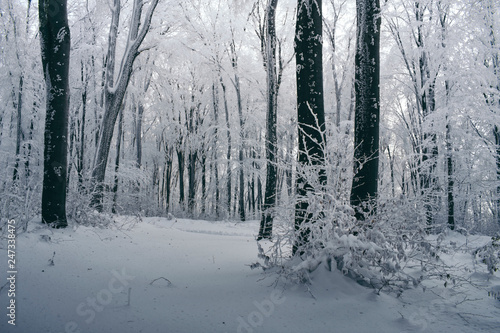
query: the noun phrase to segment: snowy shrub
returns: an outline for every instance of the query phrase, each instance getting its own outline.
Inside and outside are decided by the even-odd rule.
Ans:
[[[98,227],[107,227],[113,223],[113,218],[109,214],[101,213],[89,208],[90,206],[90,196],[81,194],[75,191],[76,192],[69,192],[67,199],[66,209],[68,220],[72,221],[79,225],[85,226]]]
[[[28,222],[40,213],[41,201],[41,183],[37,183],[38,178],[34,177],[26,180],[27,182],[26,186],[16,185],[10,186],[0,197],[0,234],[6,230],[7,221],[11,219],[16,219],[17,231],[19,232],[28,230],[27,229]]]
[[[293,231],[275,232],[275,242],[267,249],[259,245],[259,262],[252,264],[252,268],[261,268],[268,272],[274,272],[288,280],[303,283],[310,283],[315,270],[325,268],[329,270],[337,269],[361,285],[378,290],[392,291],[399,294],[408,288],[413,288],[425,279],[444,279],[447,286],[449,280],[453,280],[454,268],[448,267],[441,261],[440,254],[447,250],[443,243],[444,236],[428,237],[425,226],[413,221],[411,212],[413,205],[382,205],[376,214],[366,213],[364,224],[356,221],[353,209],[347,205],[337,202],[333,198],[315,203],[311,197],[312,209],[323,211],[322,217],[302,227],[310,230],[309,241],[299,255],[292,256],[291,248],[295,237]],[[324,201],[328,204],[319,207]]]
[[[488,271],[492,274],[500,269],[500,236],[496,236],[492,237],[492,241],[480,248],[474,251],[474,257],[482,263],[486,264]]]

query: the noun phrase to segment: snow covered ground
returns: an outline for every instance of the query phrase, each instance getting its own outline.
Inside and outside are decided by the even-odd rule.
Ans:
[[[313,283],[310,287],[274,285],[275,277],[263,275],[260,270],[250,270],[249,265],[256,261],[257,247],[254,239],[258,229],[258,221],[241,223],[196,221],[177,219],[120,217],[111,228],[102,229],[79,226],[62,230],[51,230],[38,223],[31,223],[28,232],[18,234],[16,241],[16,257],[17,271],[15,285],[16,317],[14,326],[8,324],[9,285],[6,281],[7,269],[7,239],[0,239],[1,284],[0,299],[1,309],[0,332],[38,333],[85,332],[99,333],[178,332],[194,333],[233,332],[500,332],[500,301],[488,295],[488,291],[500,291],[500,278],[488,276],[481,264],[474,266],[467,250],[487,243],[488,237],[471,236],[466,237],[453,233],[448,236],[450,241],[457,243],[457,252],[448,254],[446,261],[464,264],[463,275],[466,279],[472,275],[479,288],[466,285],[459,288],[445,288],[442,281],[428,281],[425,293],[419,288],[407,291],[399,298],[391,294],[377,293],[358,285],[337,271],[329,272],[321,266],[313,273]]]

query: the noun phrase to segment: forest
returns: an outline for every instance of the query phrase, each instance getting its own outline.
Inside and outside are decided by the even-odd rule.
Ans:
[[[283,281],[309,285],[319,265],[335,270],[361,286],[398,295],[431,279],[459,285],[474,283],[464,276],[461,261],[439,262],[459,248],[454,238],[479,236],[476,248],[466,246],[469,257],[483,266],[492,282],[500,265],[500,2],[493,0],[119,0],[0,0],[0,235],[7,240],[13,219],[18,233],[46,232],[51,238],[85,227],[107,235],[122,221],[173,221],[182,228],[211,228],[220,224],[242,229],[257,248],[248,259],[250,268]],[[249,318],[236,331],[258,331]]]

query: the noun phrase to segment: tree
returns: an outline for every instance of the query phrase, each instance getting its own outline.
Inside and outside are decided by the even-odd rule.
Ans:
[[[67,226],[66,212],[67,162],[67,144],[69,101],[70,38],[70,33],[67,16],[67,0],[39,0],[39,9],[41,53],[46,89],[46,112],[44,138],[44,169],[42,199],[42,221],[57,228],[63,228]]]
[[[489,34],[489,49],[488,59],[485,59],[484,63],[486,67],[490,69],[493,75],[493,79],[490,85],[488,93],[485,93],[486,103],[494,115],[498,114],[500,107],[500,56],[497,41],[497,34],[495,30],[497,23],[495,19],[496,10],[492,1],[488,0],[484,4],[485,11],[484,15],[485,19],[486,29]],[[500,127],[498,124],[494,124],[492,130],[494,139],[496,170],[496,179],[498,184],[496,189],[495,216],[496,221],[500,224]]]
[[[299,0],[298,5],[295,38],[298,130],[298,162],[296,184],[295,224],[296,240],[292,250],[294,254],[308,243],[308,237],[310,233],[310,223],[314,222],[313,217],[319,213],[309,211],[310,196],[322,191],[327,182],[324,151],[326,143],[325,134],[325,122],[323,88],[322,45],[322,5],[321,0]]]
[[[152,0],[148,10],[145,15],[144,22],[141,23],[141,17],[143,5],[143,0],[134,0],[126,49],[115,81],[116,50],[121,6],[120,0],[115,0],[111,8],[112,14],[112,21],[110,27],[108,46],[108,52],[106,58],[106,74],[104,90],[105,106],[105,111],[102,122],[100,138],[98,149],[97,156],[92,174],[92,180],[94,190],[91,205],[99,211],[103,210],[102,200],[103,196],[105,175],[109,152],[115,124],[123,101],[132,72],[135,59],[140,53],[139,49],[150,28],[152,16],[159,0]]]
[[[445,136],[446,156],[446,166],[447,180],[446,184],[448,217],[447,218],[448,227],[452,230],[455,230],[455,215],[454,211],[455,209],[454,186],[454,173],[453,150],[451,139],[451,122],[447,114],[446,117],[446,132]],[[441,45],[444,50],[446,46],[447,29],[450,5],[442,2],[438,1],[437,5],[441,30]],[[446,101],[446,105],[449,104],[451,84],[448,78],[445,81]],[[447,67],[445,64],[444,68],[446,72]]]
[[[350,202],[352,206],[357,208],[356,216],[357,220],[363,220],[364,213],[368,211],[370,202],[375,203],[378,187],[379,140],[380,104],[380,90],[379,86],[380,74],[380,58],[379,54],[380,42],[380,29],[381,21],[379,0],[356,0],[357,22],[356,48],[355,63],[355,124],[354,153],[354,175],[352,185]]]
[[[277,114],[278,80],[276,68],[276,34],[275,19],[278,0],[269,0],[267,5],[266,12],[265,34],[264,41],[264,65],[266,70],[267,98],[266,131],[266,158],[267,162],[266,175],[266,182],[263,208],[258,238],[259,240],[264,238],[269,239],[272,237],[273,210],[276,204],[277,186],[277,160],[276,156],[277,150]]]

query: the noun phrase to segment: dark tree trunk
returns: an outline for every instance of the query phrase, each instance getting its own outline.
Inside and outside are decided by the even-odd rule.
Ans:
[[[453,156],[453,145],[451,139],[451,122],[446,115],[446,153],[447,175],[447,190],[448,226],[451,230],[455,230],[455,215],[454,210],[455,206],[454,193],[454,179]],[[447,22],[450,7],[446,3],[443,7],[441,2],[437,3],[440,25],[441,23],[441,45],[444,50],[446,48]],[[445,80],[446,102],[446,106],[449,106],[450,91],[451,89],[449,80]]]
[[[118,130],[116,142],[116,150],[115,167],[114,171],[115,171],[114,179],[113,194],[113,200],[112,213],[117,214],[117,205],[118,191],[119,179],[118,175],[120,162],[120,158],[121,146],[123,134],[123,114],[124,110],[123,106],[120,111],[118,123]]]
[[[198,129],[198,125],[199,109],[193,106],[189,110],[189,114],[186,109],[186,117],[188,120],[186,121],[189,134],[188,141],[189,145],[188,162],[188,211],[190,216],[194,217],[195,211],[196,187],[196,168],[198,157],[198,148],[193,146],[193,139]],[[191,98],[192,103],[194,103],[195,97],[193,94]]]
[[[26,183],[29,188],[31,188],[28,181],[31,175],[30,165],[30,161],[32,152],[32,145],[33,144],[29,143],[27,145],[27,150],[25,162],[25,175]],[[30,122],[30,130],[28,136],[28,141],[30,142],[33,140],[34,126],[34,121],[33,118]],[[1,125],[1,120],[0,122],[0,127]],[[34,107],[35,109],[35,104]]]
[[[87,105],[87,96],[88,78],[84,74],[84,65],[82,61],[81,66],[81,78],[83,87],[82,96],[81,94],[82,102],[82,112],[80,128],[80,145],[77,158],[78,189],[82,193],[84,184],[83,173],[84,168],[85,144],[86,115]]]
[[[240,80],[238,70],[238,58],[236,52],[236,46],[233,38],[232,42],[230,43],[231,59],[231,64],[235,72],[234,77],[233,84],[236,92],[239,121],[240,129],[239,134],[240,142],[238,159],[239,161],[239,187],[238,198],[234,198],[238,200],[238,214],[241,221],[245,221],[246,217],[245,216],[244,193],[244,169],[243,165],[244,149],[244,134],[243,136],[244,126],[242,103]],[[235,202],[235,209],[236,207],[236,200]]]
[[[244,194],[245,189],[244,184],[244,178],[243,157],[243,149],[241,146],[239,153],[240,168],[239,173],[239,193],[238,208],[239,218],[240,216],[240,221],[245,221],[246,219],[245,211]]]
[[[196,164],[198,152],[197,151],[193,151],[188,154],[188,211],[191,217],[194,217],[196,189]]]
[[[447,192],[448,214],[448,226],[451,230],[455,230],[455,224],[454,203],[454,177],[452,149],[452,145],[450,135],[451,130],[450,129],[450,124],[447,118],[446,133],[447,167]]]
[[[39,0],[39,9],[41,52],[44,75],[46,86],[46,112],[44,138],[44,170],[42,196],[42,221],[57,228],[67,227],[66,208],[67,139],[68,131],[69,97],[70,39],[70,30],[68,25],[66,0],[53,1],[47,0]]]
[[[166,208],[166,212],[169,213],[171,209],[171,181],[173,165],[173,149],[167,146],[165,151],[166,157],[166,163],[164,175],[164,186],[166,194],[165,193]]]
[[[226,88],[223,82],[222,77],[220,77],[220,81],[222,89],[225,112],[226,124],[227,137],[227,141],[228,145],[226,159],[227,157],[227,181],[226,185],[227,189],[227,207],[228,217],[232,216],[231,215],[231,199],[232,183],[231,156],[232,145],[230,128],[229,115],[226,92]]]
[[[419,60],[419,67],[420,85],[416,91],[417,101],[421,109],[421,119],[425,120],[435,111],[435,88],[436,76],[432,79],[429,62],[429,55],[425,48],[426,38],[423,30],[424,22],[424,13],[427,8],[416,1],[414,5],[415,17],[417,24],[416,44],[420,51]],[[437,167],[437,160],[438,150],[436,141],[436,134],[426,130],[422,130],[423,136],[421,143],[422,158],[418,165],[420,180],[420,193],[424,200],[425,217],[427,226],[429,232],[434,219],[434,207],[436,195],[436,182],[435,171]]]
[[[298,128],[298,161],[296,185],[297,200],[295,207],[295,220],[296,240],[292,250],[294,254],[300,249],[299,253],[303,253],[303,248],[309,241],[310,228],[308,224],[314,222],[313,218],[319,212],[310,212],[309,207],[308,195],[322,191],[326,183],[325,159],[324,152],[326,142],[325,135],[325,125],[322,62],[322,0],[298,0],[298,6],[295,39],[296,65]]]
[[[496,173],[497,177],[496,178],[498,183],[500,184],[500,129],[497,125],[493,125],[493,133],[495,140],[495,149],[496,155],[495,153],[496,167]],[[497,185],[496,192],[496,218],[498,223],[500,224],[500,185]]]
[[[75,148],[75,144],[77,140],[77,124],[79,116],[79,104],[76,108],[75,106],[75,112],[73,116],[70,111],[69,120],[69,136],[68,159],[70,161],[72,161],[77,153],[78,152],[74,153]],[[73,163],[69,162],[67,168],[67,184],[70,184],[70,178],[73,165]]]
[[[379,0],[357,0],[357,30],[355,64],[355,118],[354,161],[354,173],[350,201],[352,206],[356,208],[356,218],[362,222],[365,213],[376,209],[376,202],[378,187],[379,150],[380,92],[379,86],[380,76],[380,58],[379,54],[380,42],[380,29],[381,21]]]
[[[275,19],[276,7],[279,0],[270,0],[266,10],[266,24],[265,63],[265,67],[267,74],[266,80],[267,86],[267,104],[266,127],[266,158],[267,162],[266,175],[266,182],[264,198],[264,202],[259,231],[258,240],[265,239],[271,239],[272,235],[273,217],[273,211],[276,205],[277,179],[277,161],[276,157],[277,145],[277,96],[278,94],[276,66],[276,38]]]
[[[138,168],[140,168],[142,163],[142,121],[144,110],[143,102],[139,101],[137,109],[136,130],[136,141],[137,145],[136,158],[136,163]]]
[[[19,171],[20,153],[21,143],[23,138],[22,125],[22,118],[23,96],[23,74],[20,75],[19,81],[18,100],[16,105],[17,113],[17,118],[16,141],[16,160],[14,169],[13,174],[13,181],[16,182],[19,178]]]
[[[201,197],[201,212],[202,216],[204,216],[206,212],[206,156],[204,152],[203,152],[201,160],[201,188],[202,192]]]
[[[256,208],[255,187],[255,181],[256,177],[255,172],[252,175],[252,177],[251,181],[249,185],[249,196],[250,200],[249,204],[249,208],[252,212],[255,217],[256,213]],[[256,161],[257,160],[256,153],[255,149],[252,149],[252,157],[253,161],[252,165],[254,170],[258,170],[258,165]]]
[[[177,150],[178,163],[179,179],[179,203],[182,210],[184,207],[185,197],[184,192],[185,194],[184,185],[184,167],[185,169],[184,162],[184,153],[182,149],[182,148]]]
[[[391,147],[387,146],[387,149],[389,161],[390,170],[391,188],[391,193],[393,198],[395,198],[396,194],[395,193],[395,172],[394,161],[394,157],[391,153],[390,148]]]
[[[218,162],[218,123],[219,101],[218,86],[214,83],[212,86],[213,108],[214,110],[214,133],[213,148],[212,146],[213,151],[213,155],[212,157],[215,162],[213,163],[215,183],[215,214],[217,218],[219,217],[220,195],[219,185]]]
[[[486,102],[490,109],[496,115],[500,109],[500,98],[498,97],[500,93],[500,56],[496,37],[495,28],[496,24],[494,14],[495,16],[495,10],[492,6],[492,2],[487,2],[485,10],[485,14],[486,24],[489,31],[489,42],[491,49],[491,58],[488,62],[488,68],[490,66],[497,81],[491,84],[490,89],[496,93],[485,92]],[[495,142],[495,146],[494,148],[495,152],[497,183],[495,209],[495,217],[498,224],[500,225],[500,128],[498,124],[494,124],[492,129]]]

